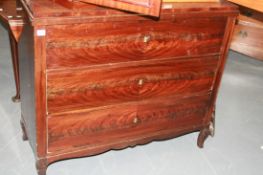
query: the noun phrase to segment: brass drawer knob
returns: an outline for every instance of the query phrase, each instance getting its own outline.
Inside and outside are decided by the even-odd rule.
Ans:
[[[143,41],[144,43],[148,43],[151,39],[151,36],[150,35],[146,35],[145,37],[144,35]]]
[[[22,11],[24,9],[21,7],[17,7],[16,10],[18,11]]]
[[[144,85],[145,81],[144,79],[139,79],[138,82],[139,87],[140,86]]]
[[[133,120],[134,125],[135,124],[138,124],[139,122],[138,116],[137,118],[136,116]]]

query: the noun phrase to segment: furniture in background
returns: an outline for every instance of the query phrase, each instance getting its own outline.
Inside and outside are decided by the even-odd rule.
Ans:
[[[235,30],[233,40],[231,45],[231,49],[240,53],[256,58],[260,60],[263,60],[263,13],[252,9],[240,6],[240,11],[241,13],[238,18],[238,22],[236,27]],[[263,7],[262,6],[262,11],[263,11]],[[252,1],[255,2],[257,1]]]
[[[227,0],[229,1],[239,5],[245,7],[255,10],[259,12],[263,12],[263,0]]]
[[[54,1],[44,0],[21,0],[26,13],[25,24],[19,45],[20,53],[19,60],[21,75],[21,97],[22,117],[21,121],[25,140],[28,139],[35,155],[37,168],[39,175],[44,175],[49,164],[60,160],[95,155],[113,149],[122,149],[128,147],[171,138],[188,133],[199,131],[198,146],[202,148],[206,138],[214,133],[214,117],[215,103],[228,52],[238,10],[235,6],[228,3],[162,3],[161,14],[159,18],[120,11],[79,2],[74,2],[70,8],[63,7]]]
[[[1,0],[0,3],[0,23],[2,23],[4,27],[8,30],[9,34],[10,43],[12,60],[13,66],[14,75],[16,87],[16,95],[11,99],[15,102],[20,102],[20,81],[19,74],[18,53],[18,43],[23,27],[23,10],[19,3],[17,1],[13,0]]]

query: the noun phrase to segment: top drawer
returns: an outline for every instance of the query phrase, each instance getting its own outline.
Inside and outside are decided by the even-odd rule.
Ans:
[[[226,17],[212,17],[210,18],[182,18],[171,21],[147,21],[125,22],[99,23],[94,23],[71,25],[65,25],[49,26],[47,29],[47,65],[48,69],[67,68],[72,68],[82,66],[88,66],[98,64],[104,64],[122,62],[156,59],[173,58],[178,57],[204,55],[207,54],[219,54],[224,34],[226,23]]]

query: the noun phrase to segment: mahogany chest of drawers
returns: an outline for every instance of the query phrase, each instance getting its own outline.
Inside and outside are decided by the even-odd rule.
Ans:
[[[22,118],[21,122],[24,133],[24,139],[29,141],[35,154],[39,175],[44,175],[49,164],[59,160],[94,155],[113,149],[119,149],[146,143],[157,140],[167,139],[199,130],[198,146],[202,147],[207,136],[213,134],[214,112],[216,98],[226,59],[230,39],[238,12],[235,6],[225,3],[163,3],[160,18],[151,17],[79,3],[79,8],[69,9],[50,1],[36,0],[27,1],[21,0],[27,14],[27,18],[19,47],[20,51],[21,91]]]

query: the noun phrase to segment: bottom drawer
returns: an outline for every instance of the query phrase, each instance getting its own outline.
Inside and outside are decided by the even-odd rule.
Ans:
[[[94,109],[89,111],[75,112],[48,117],[48,154],[66,152],[71,152],[75,150],[89,148],[105,146],[110,145],[127,143],[127,147],[129,145],[129,141],[133,141],[141,138],[152,137],[152,135],[160,136],[160,133],[166,130],[177,130],[179,132],[188,128],[193,128],[198,125],[200,126],[207,111],[210,95],[205,95],[200,97],[200,96],[177,100],[171,97],[167,99],[141,102],[140,103],[116,105],[105,109]]]

